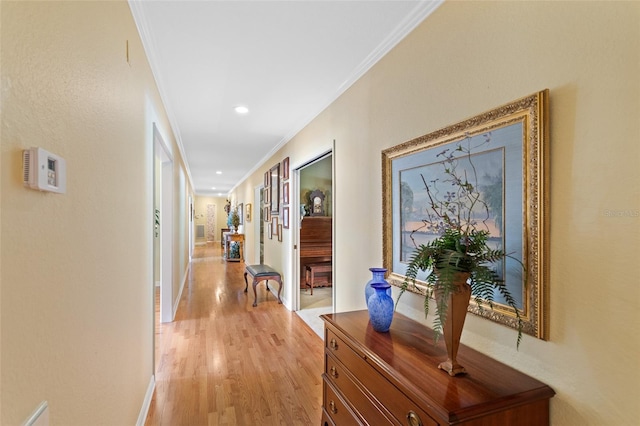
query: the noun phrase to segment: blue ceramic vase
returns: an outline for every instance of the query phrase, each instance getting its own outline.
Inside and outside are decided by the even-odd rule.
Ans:
[[[385,268],[377,268],[373,267],[368,269],[372,272],[372,279],[368,281],[365,287],[365,303],[368,303],[368,300],[371,295],[374,294],[374,290],[371,284],[378,283],[383,283],[388,285],[388,283],[385,279],[385,274],[388,270]],[[391,289],[390,284],[387,293],[391,298]]]
[[[389,330],[393,317],[394,304],[393,300],[387,291],[390,291],[390,284],[385,282],[383,283],[374,283],[370,286],[373,288],[374,292],[367,301],[367,306],[369,314],[370,322],[374,330],[378,332],[386,332]]]

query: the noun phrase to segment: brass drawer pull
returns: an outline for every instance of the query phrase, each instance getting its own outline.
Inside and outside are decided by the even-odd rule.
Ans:
[[[335,366],[332,366],[330,369],[330,374],[333,378],[337,379],[338,378],[338,374],[337,370]]]
[[[335,402],[332,399],[329,404],[329,408],[331,413],[334,414],[336,414],[338,410],[337,410]]]
[[[332,338],[330,341],[330,348],[334,350],[337,350],[338,346],[337,342],[335,338]]]
[[[423,424],[419,416],[413,411],[409,411],[407,414],[407,418],[408,424],[410,426],[423,426]]]

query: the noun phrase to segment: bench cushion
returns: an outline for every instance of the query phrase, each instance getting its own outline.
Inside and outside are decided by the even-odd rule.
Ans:
[[[268,265],[260,264],[255,265],[247,265],[245,269],[250,274],[255,277],[268,276],[277,276],[281,275],[274,269]]]

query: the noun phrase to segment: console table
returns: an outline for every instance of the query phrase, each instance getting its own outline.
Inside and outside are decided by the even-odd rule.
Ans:
[[[225,256],[226,261],[238,262],[243,261],[244,234],[226,233],[224,250]],[[237,242],[239,245],[239,258],[229,258],[230,252],[230,247],[232,242]]]
[[[433,333],[430,329],[396,312],[389,333],[377,333],[369,324],[368,311],[350,312],[322,315],[325,325],[325,366],[323,376],[323,400],[322,425],[384,424],[433,425],[549,425],[549,400],[556,393],[545,384],[464,345],[460,346],[458,361],[468,370],[466,375],[452,377],[436,367],[447,356],[443,340],[434,346]]]

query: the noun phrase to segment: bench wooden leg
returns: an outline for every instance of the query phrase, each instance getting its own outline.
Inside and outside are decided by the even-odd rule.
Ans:
[[[257,306],[257,296],[256,287],[258,283],[258,281],[255,277],[252,284],[254,295],[254,302],[252,306],[255,307]]]
[[[276,277],[275,281],[278,282],[279,286],[277,297],[278,297],[278,303],[281,304],[282,304],[281,296],[282,286],[282,282],[280,277]]]
[[[257,306],[257,292],[256,287],[261,281],[265,281],[266,289],[268,293],[270,290],[268,285],[268,281],[271,280],[277,281],[279,285],[278,294],[278,304],[282,304],[281,296],[282,286],[282,282],[280,276],[271,276],[267,277],[263,277],[262,279],[254,277],[252,284],[254,295],[254,302],[252,306],[255,307]],[[245,282],[246,280],[246,273],[245,275]],[[245,292],[248,290],[245,288]]]
[[[310,287],[310,295],[313,295],[313,283],[314,275],[311,270],[307,268],[307,269],[305,272],[306,286],[309,287]]]

